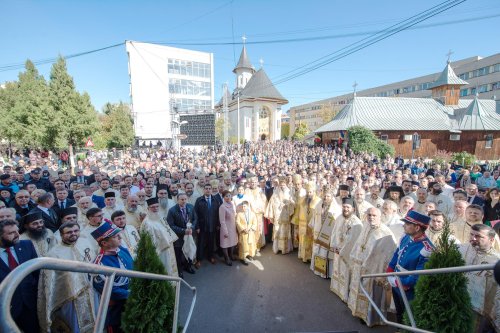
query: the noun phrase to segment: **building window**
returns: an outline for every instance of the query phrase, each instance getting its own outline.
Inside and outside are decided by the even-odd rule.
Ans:
[[[189,95],[202,96],[206,96],[211,97],[211,84],[208,82],[196,81],[192,80],[176,79],[171,78],[169,81],[169,92],[175,94]]]
[[[488,134],[487,133],[486,138],[485,148],[492,148],[493,144],[493,134]]]
[[[450,140],[453,141],[459,141],[460,139],[460,134],[450,134]]]
[[[185,113],[200,111],[204,111],[211,110],[211,101],[209,100],[187,99],[181,98],[176,98],[171,100],[178,112]]]
[[[380,140],[386,143],[388,142],[388,135],[384,134],[383,134],[380,136]]]
[[[464,97],[468,95],[468,89],[461,89],[460,92],[460,96],[463,97]]]
[[[168,73],[175,74],[179,74],[189,76],[193,76],[207,78],[211,78],[211,65],[206,63],[202,63],[183,60],[173,59],[168,59]]]

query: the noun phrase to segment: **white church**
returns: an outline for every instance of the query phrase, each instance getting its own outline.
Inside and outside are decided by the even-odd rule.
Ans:
[[[236,76],[236,87],[231,95],[228,89],[217,105],[215,105],[215,111],[224,116],[225,109],[228,112],[227,117],[229,125],[228,134],[228,138],[235,138],[240,137],[240,141],[257,141],[262,140],[275,141],[281,139],[281,106],[287,104],[288,102],[273,85],[262,67],[257,72],[250,61],[246,49],[244,45],[237,65],[233,70]]]

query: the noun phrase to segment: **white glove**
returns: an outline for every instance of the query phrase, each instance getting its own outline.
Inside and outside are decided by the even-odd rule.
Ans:
[[[394,276],[391,276],[387,277],[387,279],[388,281],[391,286],[391,287],[395,288],[397,287],[396,282],[396,277]]]

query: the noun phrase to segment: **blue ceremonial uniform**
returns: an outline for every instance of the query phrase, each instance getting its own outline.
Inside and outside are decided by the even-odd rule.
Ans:
[[[108,332],[120,332],[121,314],[124,309],[125,302],[129,294],[129,288],[130,278],[116,275],[115,277],[113,286],[105,324]],[[133,260],[131,255],[125,247],[120,246],[115,254],[104,254],[97,257],[94,263],[106,266],[130,270],[133,270]],[[106,276],[98,275],[93,278],[93,286],[101,295],[103,290]]]
[[[387,272],[398,272],[418,270],[422,270],[434,248],[434,246],[424,233],[422,236],[416,239],[412,239],[409,235],[405,235],[401,240],[400,244],[396,250],[387,268]],[[400,279],[407,298],[410,302],[414,297],[414,288],[418,279],[418,275],[409,275],[407,276],[400,276]],[[398,287],[392,289],[392,290],[398,315],[402,316],[404,309],[404,304],[401,297],[400,291]]]

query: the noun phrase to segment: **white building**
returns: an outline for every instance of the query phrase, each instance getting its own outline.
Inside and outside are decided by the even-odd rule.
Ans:
[[[159,141],[166,143],[172,139],[178,131],[178,115],[213,112],[214,86],[213,54],[209,53],[133,41],[126,41],[126,47],[129,61],[130,93],[134,118],[134,126],[135,134],[140,143],[155,144]]]
[[[227,90],[226,93],[228,113],[229,133],[229,139],[238,137],[238,125],[240,140],[254,141],[263,140],[275,141],[281,139],[281,106],[288,103],[288,102],[273,85],[263,68],[256,71],[252,65],[247,55],[246,47],[244,45],[237,65],[233,70],[236,76],[236,87],[231,95]],[[215,107],[217,112],[224,113],[224,96]]]

